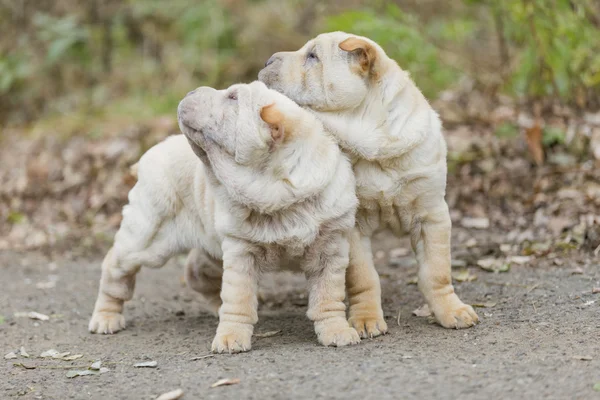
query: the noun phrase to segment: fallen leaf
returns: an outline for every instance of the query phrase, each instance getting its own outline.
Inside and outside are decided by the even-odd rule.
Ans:
[[[209,387],[214,388],[221,386],[240,384],[240,378],[226,378],[224,379],[218,380],[218,381],[214,383]]]
[[[207,354],[209,355],[199,356],[195,357],[190,359],[190,361],[195,361],[203,359],[215,357],[215,355],[213,354]]]
[[[420,317],[428,317],[432,315],[430,310],[427,304],[426,304],[421,307],[416,309],[412,312],[415,316]]]
[[[54,349],[51,349],[41,353],[40,357],[43,358],[52,358],[61,353]]]
[[[17,318],[24,317],[28,317],[28,318],[37,320],[46,321],[50,319],[47,315],[32,311],[30,312],[17,312],[13,315]]]
[[[592,293],[595,294],[600,293],[600,287],[595,287],[592,289]]]
[[[16,359],[17,357],[17,355],[13,352],[11,352],[7,354],[4,357],[4,359]]]
[[[53,356],[52,357],[52,358],[59,359],[63,359],[71,354],[69,353],[71,352],[62,352],[64,353],[59,353]]]
[[[484,258],[486,259],[481,259],[477,261],[477,266],[484,270],[492,272],[506,272],[510,270],[510,263],[497,259],[491,258]]]
[[[269,337],[274,336],[282,332],[281,330],[276,330],[274,331],[270,331],[262,333],[258,333],[253,335],[255,338],[265,338]]]
[[[600,382],[598,382],[593,386],[593,390],[596,391],[600,392]]]
[[[89,368],[93,370],[100,370],[101,366],[101,361],[97,361],[93,363],[92,363],[90,367]]]
[[[535,162],[538,166],[542,165],[544,161],[544,153],[542,141],[542,130],[540,126],[539,121],[536,121],[534,125],[530,128],[526,128],[526,139],[530,154]]]
[[[465,217],[461,219],[461,224],[464,228],[481,229],[485,229],[489,228],[490,224],[490,222],[488,218],[477,218]]]
[[[103,367],[98,370],[94,370],[90,369],[86,370],[72,370],[67,372],[66,375],[69,378],[73,378],[78,376],[97,375],[109,372],[109,369]]]
[[[415,277],[410,278],[407,282],[408,285],[417,285],[418,283],[418,277],[415,276]]]
[[[143,362],[134,364],[134,367],[137,368],[156,368],[158,364],[157,361],[149,361],[147,362]]]
[[[457,281],[459,282],[463,282],[467,281],[469,282],[477,279],[477,275],[472,275],[468,269],[459,269],[461,270],[456,270],[452,271],[452,278]]]
[[[508,258],[508,260],[509,262],[514,263],[519,265],[523,265],[528,263],[534,258],[531,256],[512,256]]]
[[[582,268],[578,267],[577,267],[572,270],[571,271],[571,275],[580,275],[584,273],[584,270]]]
[[[481,308],[491,308],[495,306],[496,306],[497,303],[495,302],[486,302],[482,303],[472,303],[471,305],[472,307]]]
[[[574,358],[573,359],[584,361],[592,361],[593,359],[593,358],[589,356],[585,356],[577,355],[572,357]]]
[[[22,357],[29,358],[30,356],[26,351],[24,347],[22,346],[20,349],[20,354]]]
[[[34,369],[37,367],[35,366],[26,365],[22,363],[14,363],[13,366],[18,367],[20,367],[26,369]]]
[[[163,394],[159,396],[156,400],[176,400],[181,398],[182,397],[184,393],[182,389],[177,389]]]
[[[62,360],[67,361],[72,361],[83,357],[83,355],[81,354],[75,354],[77,355],[72,355],[63,357]]]

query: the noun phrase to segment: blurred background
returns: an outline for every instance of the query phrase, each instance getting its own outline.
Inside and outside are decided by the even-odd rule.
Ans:
[[[106,250],[120,222],[120,211],[135,180],[127,170],[145,150],[168,135],[177,133],[175,110],[180,99],[191,89],[204,84],[221,88],[237,82],[252,81],[273,51],[295,50],[320,32],[341,30],[371,37],[410,74],[444,119],[449,147],[449,177],[448,198],[456,225],[485,232],[493,243],[512,243],[523,254],[581,251],[597,255],[600,250],[600,182],[598,170],[600,153],[600,3],[594,0],[412,0],[380,1],[172,0],[168,2],[151,0],[0,0],[0,245],[0,249],[32,249],[80,255]]]

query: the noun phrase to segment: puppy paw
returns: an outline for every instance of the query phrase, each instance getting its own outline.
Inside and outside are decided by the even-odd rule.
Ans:
[[[93,333],[112,334],[124,329],[125,327],[125,320],[124,316],[120,313],[110,312],[95,312],[92,316],[88,327],[89,331]]]
[[[245,352],[251,350],[251,338],[253,330],[252,325],[241,324],[237,323],[220,323],[215,337],[212,343],[211,350],[215,353],[234,353]]]
[[[353,327],[361,338],[373,338],[387,333],[388,329],[387,324],[382,316],[377,315],[365,316],[360,316],[351,316],[348,321],[349,325]]]
[[[325,346],[335,346],[339,347],[360,343],[360,338],[358,332],[353,328],[349,326],[341,326],[337,324],[334,326],[325,327],[318,335],[318,339],[319,343]]]
[[[437,322],[443,327],[453,329],[462,329],[471,327],[479,322],[479,318],[472,307],[469,305],[465,304],[456,297],[456,298],[449,301],[440,302],[432,307],[431,306],[433,314]]]

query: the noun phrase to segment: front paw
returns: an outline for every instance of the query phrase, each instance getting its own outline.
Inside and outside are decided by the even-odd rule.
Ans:
[[[432,312],[437,322],[443,327],[453,329],[462,329],[471,327],[479,322],[479,318],[471,306],[463,303],[454,293],[449,298],[440,300],[431,306]]]
[[[89,331],[93,333],[113,334],[125,328],[125,321],[124,317],[121,313],[111,312],[94,312],[88,326]]]
[[[364,339],[367,338],[373,338],[387,333],[388,329],[387,324],[382,316],[378,313],[374,313],[371,315],[359,315],[353,316],[351,312],[348,322],[357,332],[360,337]]]
[[[253,326],[246,324],[221,322],[218,327],[216,335],[212,343],[211,351],[215,353],[236,353],[249,351],[251,348],[251,339],[253,331]]]
[[[335,346],[339,347],[360,343],[360,338],[358,333],[354,328],[350,327],[343,318],[344,323],[331,323],[320,327],[317,330],[318,339],[319,343],[325,346]]]

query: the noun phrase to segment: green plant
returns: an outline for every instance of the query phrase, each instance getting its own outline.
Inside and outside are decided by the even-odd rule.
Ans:
[[[338,30],[368,37],[380,44],[384,49],[389,57],[397,61],[400,67],[410,72],[414,80],[426,96],[433,97],[456,81],[460,75],[459,71],[444,62],[439,49],[431,42],[420,28],[422,24],[417,17],[404,13],[397,5],[391,4],[386,7],[385,13],[378,13],[372,9],[355,10],[349,11],[327,18],[327,30],[334,31]]]

